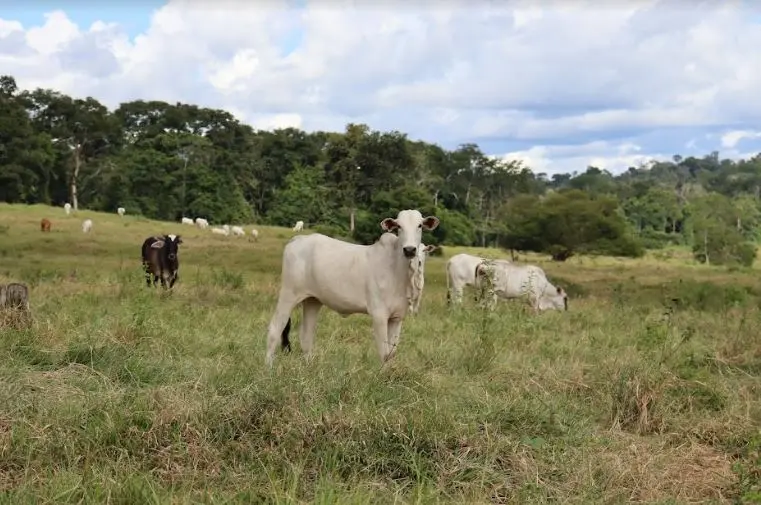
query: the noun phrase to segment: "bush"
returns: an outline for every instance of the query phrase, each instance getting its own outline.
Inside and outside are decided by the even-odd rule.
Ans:
[[[709,263],[713,265],[719,265],[751,267],[755,261],[756,253],[756,245],[745,241],[741,235],[735,230],[721,225],[706,227],[704,238],[702,237],[703,233],[696,234],[696,239],[692,249],[694,258],[701,263]]]

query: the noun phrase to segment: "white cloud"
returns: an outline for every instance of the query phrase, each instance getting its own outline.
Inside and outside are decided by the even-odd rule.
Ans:
[[[276,0],[246,4],[232,0],[213,3],[173,0],[153,14],[149,28],[132,40],[115,24],[96,23],[88,28],[77,26],[61,11],[49,13],[43,26],[25,27],[12,20],[0,20],[0,68],[16,77],[21,87],[50,87],[79,96],[93,95],[111,106],[136,98],[191,102],[210,107],[233,105],[231,112],[258,127],[296,126],[301,128],[342,130],[346,121],[365,122],[378,129],[398,129],[415,138],[450,144],[502,140],[514,146],[500,151],[530,158],[538,171],[583,170],[589,163],[616,171],[663,152],[676,153],[691,145],[687,138],[670,141],[672,132],[700,129],[723,137],[721,146],[732,150],[740,140],[738,131],[751,131],[761,118],[761,60],[755,52],[761,43],[758,9],[751,11],[737,2],[683,4],[645,0],[595,8],[591,1],[513,2],[475,4],[461,0],[407,7],[394,1],[385,8],[376,3],[344,4],[309,0],[301,11],[285,10],[292,0]]]
[[[733,130],[735,131],[730,131],[721,136],[721,141],[722,147],[733,149],[741,140],[746,139],[761,138],[761,131],[737,130]]]
[[[576,172],[583,173],[589,165],[615,173],[619,173],[626,170],[630,167],[638,167],[646,165],[655,159],[666,159],[667,155],[659,154],[642,154],[640,146],[631,143],[613,144],[602,141],[596,141],[579,145],[559,145],[535,146],[525,150],[506,153],[500,157],[504,159],[520,161],[525,165],[531,167],[535,173],[545,173],[549,175]]]

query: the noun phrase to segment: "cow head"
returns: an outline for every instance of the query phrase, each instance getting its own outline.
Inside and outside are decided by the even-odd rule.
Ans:
[[[553,309],[558,310],[568,310],[568,306],[567,293],[560,287],[556,287],[556,293],[551,295],[545,295],[540,298],[539,303],[539,310],[545,310]]]
[[[425,245],[421,242],[420,247],[418,254],[418,268],[423,267],[428,255],[432,252],[438,248],[434,245]]]
[[[166,245],[166,253],[169,260],[174,261],[177,259],[178,250],[178,246],[183,243],[181,237],[178,235],[169,234],[156,241],[151,244],[151,248],[158,249],[164,248]]]
[[[398,230],[398,241],[402,248],[403,253],[406,258],[411,259],[417,256],[419,247],[422,239],[422,232],[424,229],[430,231],[435,229],[439,223],[439,219],[434,216],[423,217],[421,213],[417,210],[403,210],[398,213],[396,218],[387,218],[381,221],[380,225],[383,230],[387,232]]]

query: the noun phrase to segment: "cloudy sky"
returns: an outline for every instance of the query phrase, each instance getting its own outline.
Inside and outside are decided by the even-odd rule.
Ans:
[[[617,0],[612,2],[557,1],[419,0],[414,2],[365,0],[215,0],[138,0],[105,4],[87,0],[19,2],[0,0],[0,73],[14,75],[21,88],[48,87],[76,96],[93,96],[111,107],[137,98],[188,102],[227,110],[256,128],[294,127],[342,131],[346,122],[363,122],[380,131],[395,129],[451,149],[464,142],[477,142],[486,153],[524,160],[535,172],[553,173],[583,171],[589,163],[617,173],[653,158],[666,159],[675,154],[701,156],[717,149],[722,157],[746,157],[761,151],[761,5],[755,2]]]

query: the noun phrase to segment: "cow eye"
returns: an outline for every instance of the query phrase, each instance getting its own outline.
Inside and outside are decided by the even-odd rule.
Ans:
[[[423,223],[419,224],[418,228],[422,228],[422,224]]]

